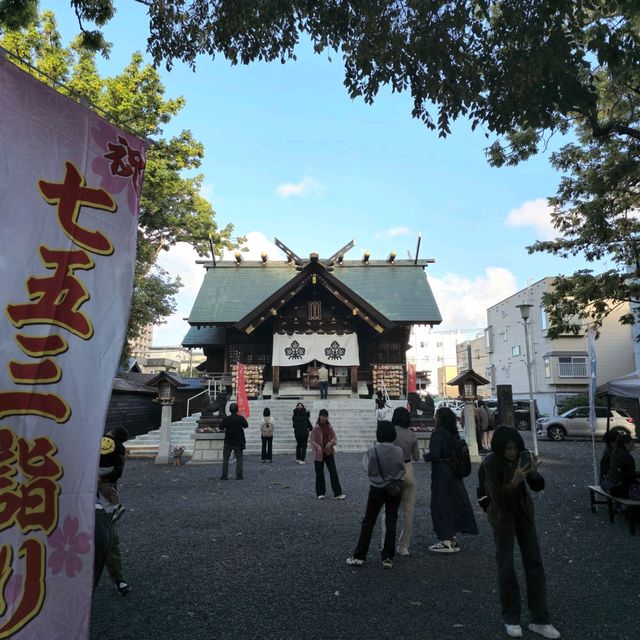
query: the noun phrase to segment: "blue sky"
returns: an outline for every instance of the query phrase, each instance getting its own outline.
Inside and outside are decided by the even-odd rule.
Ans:
[[[220,226],[233,222],[238,235],[249,235],[254,253],[266,248],[273,260],[284,256],[269,244],[276,236],[303,257],[314,250],[326,257],[354,237],[357,245],[346,257],[359,258],[365,248],[378,260],[394,249],[402,259],[415,252],[417,232],[422,232],[421,256],[437,260],[427,271],[444,319],[440,331],[484,327],[487,307],[544,276],[570,272],[585,265],[579,259],[563,260],[546,255],[528,256],[525,247],[537,239],[552,237],[545,198],[554,194],[559,178],[543,154],[515,168],[493,169],[486,164],[484,149],[491,142],[480,129],[472,133],[467,122],[459,121],[445,141],[410,116],[411,97],[383,91],[372,107],[350,99],[342,83],[344,74],[340,56],[314,55],[308,46],[299,47],[298,61],[233,67],[223,59],[199,58],[196,73],[178,62],[171,72],[161,70],[168,97],[184,96],[188,104],[165,130],[167,136],[187,128],[205,145],[206,155],[201,170],[205,177],[203,193],[213,204]],[[180,246],[163,256],[163,267],[181,276],[186,286],[178,297],[178,313],[154,332],[154,345],[178,344],[189,326],[182,320],[189,312],[204,274],[188,247]],[[133,51],[144,51],[148,29],[143,4],[118,2],[118,12],[105,31],[113,46],[110,59],[99,63],[104,75],[116,75],[127,63]],[[77,33],[77,24],[67,1],[47,1],[40,6],[55,9],[65,43]]]

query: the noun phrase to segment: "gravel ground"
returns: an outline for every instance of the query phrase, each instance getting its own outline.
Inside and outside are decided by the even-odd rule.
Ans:
[[[164,467],[145,461],[128,461],[120,487],[127,510],[119,525],[126,576],[133,588],[125,598],[118,595],[105,572],[94,599],[90,638],[97,640],[250,639],[417,639],[444,640],[505,638],[499,612],[491,531],[481,510],[475,508],[481,535],[461,537],[462,553],[438,555],[426,550],[434,540],[428,508],[430,465],[416,464],[418,495],[411,557],[397,558],[392,571],[383,570],[377,552],[378,530],[365,567],[352,569],[344,563],[355,544],[369,489],[359,454],[336,454],[339,475],[348,499],[318,501],[315,496],[313,464],[295,465],[292,456],[277,456],[272,464],[263,464],[255,457],[245,458],[244,481],[233,480],[219,481],[220,465]],[[534,497],[553,622],[568,640],[637,639],[640,607],[640,535],[631,536],[625,522],[609,524],[604,506],[595,515],[590,512],[587,487],[593,480],[590,442],[539,443],[548,489]],[[475,497],[476,470],[466,481],[470,496]],[[523,626],[530,621],[523,602]],[[525,637],[540,638],[525,629]]]

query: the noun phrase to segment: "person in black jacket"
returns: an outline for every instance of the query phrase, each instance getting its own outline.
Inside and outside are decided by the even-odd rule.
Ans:
[[[609,471],[611,462],[611,458],[615,448],[615,443],[619,434],[614,430],[609,430],[604,434],[603,439],[605,446],[600,462],[600,483],[606,485],[606,481]]]
[[[628,433],[618,435],[611,457],[610,465],[607,477],[603,487],[609,493],[614,496],[624,498],[629,498],[629,488],[640,480],[640,475],[636,470],[634,457],[630,454],[634,447],[634,441]]]
[[[223,451],[223,463],[221,480],[227,480],[228,474],[228,469],[231,452],[235,453],[236,461],[236,480],[243,479],[243,451],[246,446],[246,441],[244,430],[249,426],[245,418],[238,414],[238,404],[232,403],[229,408],[230,414],[223,419],[220,425],[220,430],[225,432]]]
[[[480,472],[489,501],[487,512],[489,522],[494,530],[501,610],[506,632],[511,637],[523,637],[520,621],[521,608],[520,591],[514,565],[515,543],[517,539],[526,576],[527,598],[531,616],[530,630],[547,638],[560,638],[560,634],[551,623],[547,603],[546,581],[535,524],[533,503],[526,487],[539,492],[544,488],[544,479],[539,472],[537,458],[525,451],[524,441],[516,429],[509,427],[499,427],[494,433],[491,443],[492,452],[483,461]]]
[[[478,534],[477,524],[463,480],[455,476],[448,460],[454,447],[455,440],[459,438],[454,412],[448,407],[441,407],[435,412],[436,428],[431,437],[428,452],[424,457],[425,462],[432,462],[431,489],[431,498],[430,509],[434,531],[438,539],[437,543],[429,546],[429,550],[436,553],[452,553],[461,551],[456,537],[456,533]]]
[[[310,415],[302,403],[298,403],[293,411],[292,420],[296,444],[296,464],[305,464],[306,453],[309,435],[312,427],[309,417]]]

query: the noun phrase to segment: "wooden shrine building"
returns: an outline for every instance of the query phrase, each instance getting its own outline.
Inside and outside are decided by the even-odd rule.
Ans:
[[[343,255],[354,246],[353,241],[325,260],[313,253],[306,261],[276,239],[276,244],[287,256],[287,261],[273,262],[263,253],[261,261],[244,261],[238,252],[235,261],[201,261],[207,272],[188,319],[190,328],[182,343],[187,348],[202,348],[207,359],[203,367],[209,375],[233,372],[237,363],[245,364],[248,397],[260,396],[264,385],[271,383],[273,397],[303,395],[305,391],[318,387],[317,370],[322,362],[329,369],[330,387],[347,395],[370,393],[384,382],[391,397],[398,397],[404,392],[406,361],[410,328],[414,324],[440,324],[441,317],[424,269],[432,260],[396,260],[393,253],[385,260],[371,260],[366,252],[361,260],[346,261]]]

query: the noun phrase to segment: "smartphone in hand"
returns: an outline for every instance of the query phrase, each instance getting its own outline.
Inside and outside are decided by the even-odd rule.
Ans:
[[[532,459],[532,455],[530,450],[525,449],[520,452],[519,457],[519,466],[524,467],[531,464]]]

